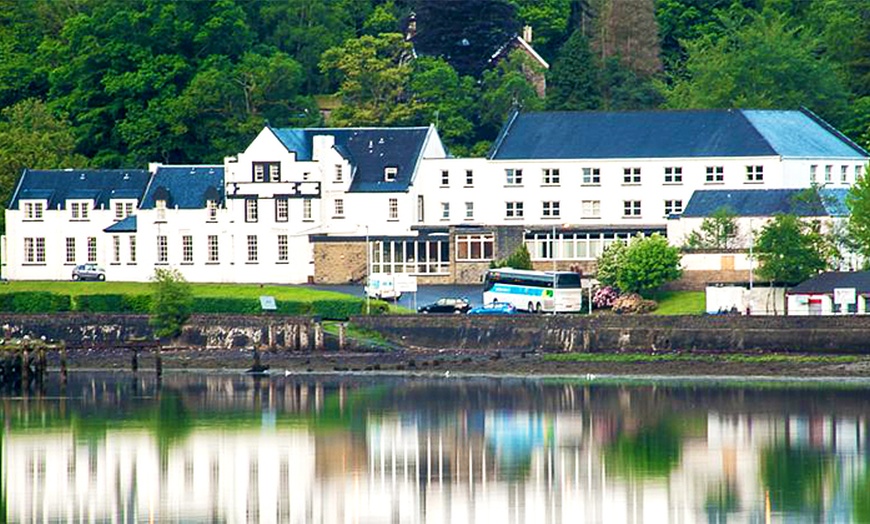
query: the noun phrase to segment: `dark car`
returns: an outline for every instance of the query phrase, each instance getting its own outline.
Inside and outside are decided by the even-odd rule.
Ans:
[[[429,313],[467,313],[471,308],[469,301],[464,298],[441,298],[430,304],[425,305],[418,308],[418,313],[428,314]]]
[[[105,270],[96,264],[90,263],[82,264],[75,267],[72,272],[72,280],[90,280],[103,281],[106,279]]]
[[[504,302],[492,302],[494,303],[487,304],[473,308],[468,311],[468,314],[475,315],[485,314],[500,315],[516,314],[518,311],[512,304]]]

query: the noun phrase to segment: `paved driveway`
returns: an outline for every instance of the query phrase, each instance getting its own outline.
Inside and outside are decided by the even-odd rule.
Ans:
[[[409,309],[416,310],[416,307],[433,302],[442,297],[463,297],[468,299],[472,307],[482,304],[483,285],[429,285],[427,286],[418,286],[418,293],[404,293],[399,300],[398,304]],[[364,297],[363,285],[317,285],[313,288],[334,291]]]

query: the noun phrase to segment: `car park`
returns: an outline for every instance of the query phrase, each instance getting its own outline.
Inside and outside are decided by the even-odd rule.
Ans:
[[[439,299],[432,303],[422,306],[418,308],[418,313],[428,314],[429,313],[467,313],[471,308],[469,301],[465,298],[451,297],[445,297]]]
[[[78,265],[72,270],[72,280],[88,280],[103,281],[106,279],[105,270],[96,264],[90,263]]]
[[[511,304],[506,302],[494,302],[469,309],[468,314],[475,315],[503,315],[518,314],[518,309]]]

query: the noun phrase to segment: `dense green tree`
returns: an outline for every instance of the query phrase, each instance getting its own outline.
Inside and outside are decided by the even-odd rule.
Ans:
[[[330,124],[338,126],[394,125],[408,122],[415,111],[410,99],[409,87],[412,68],[411,63],[411,46],[399,33],[385,33],[377,36],[365,35],[359,38],[347,40],[342,46],[329,49],[323,55],[320,66],[323,71],[338,71],[341,83],[338,92],[343,104],[330,115]]]
[[[703,220],[698,230],[690,233],[685,242],[686,247],[692,249],[729,249],[737,247],[739,243],[737,236],[738,228],[735,215],[728,207],[721,207]]]
[[[679,248],[669,245],[666,238],[657,233],[647,237],[636,236],[629,244],[623,260],[623,264],[617,270],[616,286],[623,292],[635,292],[643,294],[653,290],[664,284],[681,277]]]
[[[519,32],[520,26],[516,16],[516,7],[506,0],[467,0],[461,1],[419,0],[416,7],[417,32],[414,41],[415,48],[419,54],[444,58],[462,77],[467,75],[477,77],[490,66],[490,60],[494,53]]]
[[[441,58],[421,57],[414,61],[410,86],[413,99],[415,112],[411,117],[411,122],[420,125],[436,123],[439,134],[455,156],[468,152],[468,148],[473,145],[476,138],[474,116],[477,111],[477,91],[474,79],[470,77],[460,77],[452,67]]]
[[[75,139],[71,128],[63,118],[55,116],[43,102],[35,99],[27,99],[0,111],[0,232],[5,232],[5,209],[19,176],[25,168],[38,169],[57,169],[71,167],[83,167],[87,165],[87,159],[74,153]]]
[[[679,248],[670,246],[665,238],[657,233],[647,237],[638,235],[627,244],[620,241],[614,242],[604,250],[598,260],[596,277],[602,285],[615,287],[624,292],[646,293],[681,276]]]
[[[192,313],[193,299],[193,293],[191,287],[178,270],[157,268],[151,280],[153,288],[152,293],[150,325],[154,328],[155,337],[174,339],[180,335],[183,327]]]
[[[600,77],[602,109],[612,111],[650,109],[658,107],[664,100],[661,94],[654,84],[651,78],[642,78],[633,71],[624,66],[617,58],[612,57],[606,60],[601,67]]]
[[[394,2],[391,0],[383,4],[376,6],[363,25],[363,34],[376,35],[383,33],[390,33],[401,32],[402,28],[399,27],[397,9]]]
[[[669,107],[690,108],[723,108],[738,107],[791,109],[805,105],[828,118],[837,117],[845,107],[847,94],[836,71],[824,56],[818,54],[818,40],[806,31],[790,26],[786,16],[770,11],[761,14],[749,12],[737,17],[724,17],[725,32],[721,35],[706,35],[687,44],[686,78],[677,79],[665,92]]]
[[[574,28],[568,28],[568,23],[571,12],[571,0],[512,0],[517,6],[517,17],[524,26],[532,27],[532,42],[530,42],[541,55],[548,59],[554,56],[556,51],[565,41],[566,36],[571,35]]]
[[[814,228],[803,222],[793,214],[779,214],[762,229],[755,240],[754,251],[760,265],[756,272],[761,279],[788,284],[797,284],[825,269],[828,265],[827,260],[830,254],[830,247],[824,236]]]
[[[849,210],[848,229],[848,235],[852,245],[866,260],[870,260],[870,176],[866,176],[866,170],[869,165],[865,167],[865,174],[856,180],[850,189],[846,199],[846,203]]]
[[[548,74],[547,93],[547,108],[554,110],[573,110],[596,109],[600,107],[601,101],[599,85],[600,79],[596,60],[592,53],[587,37],[580,30],[576,30],[559,51],[557,58]]]
[[[509,54],[508,58],[501,60],[496,68],[485,72],[483,76],[481,100],[483,104],[480,116],[483,136],[493,140],[512,109],[521,109],[525,111],[535,111],[543,108],[543,102],[538,96],[534,86],[529,81],[525,71],[539,67],[518,49]]]
[[[490,265],[491,268],[499,268],[503,267],[517,269],[531,270],[533,267],[530,254],[525,244],[523,243],[510,255],[505,259],[498,261],[493,261]]]

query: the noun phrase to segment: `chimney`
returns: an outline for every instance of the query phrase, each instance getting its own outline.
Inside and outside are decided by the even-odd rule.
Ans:
[[[523,27],[523,40],[530,44],[531,44],[532,40],[532,27],[529,25],[527,25]]]

